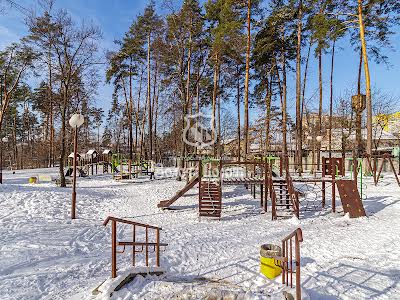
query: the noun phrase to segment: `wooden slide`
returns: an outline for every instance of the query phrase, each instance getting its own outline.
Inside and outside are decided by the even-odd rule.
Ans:
[[[177,200],[193,187],[199,182],[199,178],[200,177],[196,176],[189,181],[186,186],[177,192],[171,199],[167,200],[160,201],[160,202],[157,206],[160,208],[167,208],[169,207]]]
[[[336,182],[339,193],[341,200],[344,213],[349,213],[350,218],[356,218],[366,216],[365,210],[355,181],[351,180],[337,180]]]

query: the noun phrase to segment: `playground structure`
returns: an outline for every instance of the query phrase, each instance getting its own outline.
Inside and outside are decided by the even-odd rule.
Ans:
[[[338,189],[340,198],[346,205],[346,212],[351,211],[350,216],[356,217],[365,215],[357,185],[356,179],[346,180],[344,158],[322,158],[322,169],[320,173],[315,172],[310,176],[293,176],[287,157],[268,157],[252,161],[228,161],[213,159],[197,160],[197,172],[187,184],[170,199],[161,201],[158,205],[159,208],[168,208],[198,183],[199,201],[199,217],[212,217],[220,219],[222,208],[222,185],[240,185],[250,188],[251,193],[255,199],[258,186],[260,193],[260,205],[266,213],[270,207],[273,220],[295,216],[300,219],[300,211],[316,211],[325,208],[327,195],[326,190],[330,187],[331,205],[332,211],[336,213],[336,190]],[[299,185],[316,187],[320,185],[321,196],[313,201],[300,189]],[[353,192],[351,194],[342,192],[344,190]],[[276,165],[279,160],[279,170],[276,169]],[[337,187],[340,181],[341,186]]]
[[[112,154],[111,150],[104,150],[102,154],[100,154],[95,150],[93,149],[84,154],[77,153],[77,169],[79,177],[84,177],[92,175],[105,174],[109,174],[112,167],[111,163],[112,159]],[[67,165],[67,170],[64,176],[71,176],[73,171],[72,165],[73,161],[73,152],[68,156]]]
[[[120,153],[112,155],[112,159],[111,163],[113,178],[116,180],[121,180],[128,179],[137,178],[141,175],[151,176],[154,175],[154,170],[151,170],[150,166],[151,162],[149,161],[141,161],[135,162],[129,159],[124,158]]]

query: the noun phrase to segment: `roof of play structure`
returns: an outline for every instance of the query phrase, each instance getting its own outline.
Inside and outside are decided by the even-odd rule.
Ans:
[[[74,158],[74,152],[73,152],[67,157],[70,158]],[[78,153],[77,152],[77,157],[78,157],[82,156]]]
[[[97,151],[93,149],[89,150],[88,150],[86,154],[89,155],[97,154]]]

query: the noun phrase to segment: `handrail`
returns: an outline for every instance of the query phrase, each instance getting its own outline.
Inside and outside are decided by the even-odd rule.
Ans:
[[[296,213],[297,218],[299,218],[299,209],[300,211],[299,205],[298,192],[294,190],[293,180],[290,174],[289,170],[289,166],[288,157],[286,156],[287,157],[283,157],[283,159],[285,163],[286,174],[285,175],[288,187],[288,190],[294,211],[295,215]]]
[[[297,218],[299,218],[299,206],[298,193],[299,192],[295,191],[292,178],[291,179],[290,173],[287,177],[287,183],[289,195],[291,200],[294,211],[295,215],[296,213]]]
[[[271,167],[267,162],[265,165],[266,170],[265,171],[265,175],[267,179],[266,182],[267,182],[268,190],[271,200],[271,204],[272,220],[276,220],[277,216],[276,215],[276,198],[277,198],[275,189],[273,185],[273,181],[272,176]]]
[[[300,243],[303,242],[303,237],[301,228],[298,228],[282,240],[282,256],[288,259],[282,263],[282,270],[283,268],[282,277],[282,284],[286,284],[286,286],[289,286],[289,278],[290,280],[290,287],[293,288],[293,273],[295,273],[296,300],[301,300],[301,283],[300,272],[301,274],[300,265]],[[294,254],[295,256],[293,260],[293,237],[294,239]],[[295,264],[295,272],[292,271]]]
[[[136,253],[145,251],[146,262],[146,266],[150,265],[149,264],[149,247],[153,247],[154,251],[156,254],[156,266],[159,267],[160,265],[160,246],[166,246],[166,244],[160,244],[160,232],[162,229],[158,227],[127,220],[110,216],[109,215],[103,223],[104,227],[111,221],[112,230],[111,231],[111,277],[114,278],[117,276],[117,253],[124,253],[126,246],[132,246],[132,265],[135,267]],[[117,242],[117,223],[124,223],[122,224],[132,225],[132,242]],[[136,242],[136,227],[145,228],[145,242]],[[149,242],[149,229],[154,229],[156,242]],[[123,251],[117,251],[117,245],[123,246]],[[142,250],[136,250],[137,245]]]
[[[262,165],[265,163],[262,161],[230,161],[221,161],[221,165],[225,166],[228,165],[228,166],[231,165]]]
[[[303,237],[301,228],[298,228],[290,234],[281,241],[286,241],[290,239],[295,236],[296,236],[298,241],[301,242],[303,242]]]
[[[123,219],[110,216],[106,218],[106,219],[103,223],[104,227],[105,226],[109,223],[110,220],[115,221],[122,223],[139,226],[142,227],[146,227],[152,229],[157,229],[162,230],[162,228],[146,224],[136,222]]]
[[[286,172],[285,176],[285,180],[287,184],[287,193],[288,191],[290,201],[292,205],[293,211],[297,218],[299,218],[299,211],[300,211],[299,207],[298,192],[294,189],[293,180],[290,175],[290,174],[287,161],[287,157],[282,156],[281,159],[282,164],[281,165],[281,171],[283,166],[284,167]],[[270,194],[272,202],[272,220],[276,219],[276,206],[274,205],[277,197],[276,194],[273,184],[272,176],[269,176],[270,180],[269,182]],[[272,174],[270,165],[267,165],[269,175],[270,174]]]

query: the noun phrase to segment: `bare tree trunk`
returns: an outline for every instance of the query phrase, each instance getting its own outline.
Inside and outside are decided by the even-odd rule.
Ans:
[[[367,141],[366,150],[367,154],[372,155],[372,106],[371,87],[370,74],[368,61],[368,57],[366,45],[365,35],[365,31],[362,13],[362,0],[358,0],[358,15],[360,31],[360,38],[362,49],[364,65],[365,76],[366,88],[366,97],[367,119]]]
[[[196,91],[196,126],[196,130],[198,130],[199,116],[198,117],[200,110],[200,71],[201,61],[199,58],[199,64],[197,72],[197,76]],[[196,145],[195,152],[197,155],[198,153],[198,149]]]
[[[187,71],[186,90],[186,97],[184,105],[186,109],[185,110],[185,114],[191,114],[191,103],[190,90],[191,70],[191,66],[192,46],[192,33],[190,29],[189,31],[189,39],[188,52]],[[188,146],[184,145],[186,146],[182,148],[182,156],[186,155],[185,154],[185,148]],[[192,122],[192,118],[190,118],[186,119],[190,122]],[[185,117],[185,116],[186,115],[182,116]]]
[[[317,131],[318,135],[322,136],[322,118],[323,98],[323,88],[322,67],[322,50],[320,47],[318,50],[318,63],[319,83],[319,103],[318,120],[318,124]],[[320,143],[319,141],[317,144],[317,163],[316,161],[317,166],[317,170],[320,170],[320,154],[321,150]],[[316,139],[315,135],[313,138]]]
[[[140,128],[139,127],[139,121],[140,103],[141,99],[142,83],[144,70],[143,69],[143,65],[141,68],[141,74],[139,84],[139,88],[137,104],[137,108],[135,116],[135,153],[136,153],[138,146],[138,132]]]
[[[311,38],[310,38],[306,61],[304,73],[303,84],[302,93],[301,112],[301,122],[303,125],[303,121],[305,106],[306,106],[305,99],[305,95],[307,79],[308,70],[310,54],[311,52],[312,41]]]
[[[64,170],[64,162],[66,155],[66,110],[68,93],[67,88],[65,84],[61,84],[64,85],[63,92],[63,103],[61,109],[61,133],[60,131],[61,139],[61,150],[59,164],[60,186],[62,187],[66,187],[66,184]]]
[[[152,160],[153,142],[153,137],[152,126],[153,128],[152,122],[152,118],[151,97],[151,76],[150,69],[151,65],[150,53],[151,47],[150,43],[151,41],[150,37],[150,33],[148,33],[147,41],[148,45],[147,54],[147,65],[148,71],[147,92],[148,112],[149,116],[148,117],[148,125],[149,145],[149,159]]]
[[[297,44],[296,67],[296,138],[297,158],[298,170],[301,175],[302,169],[302,135],[301,112],[301,53],[302,31],[302,19],[303,15],[302,8],[302,0],[300,0],[299,3],[298,15],[297,32]]]
[[[270,143],[269,136],[270,132],[271,112],[272,92],[272,84],[267,77],[265,82],[266,88],[266,95],[265,100],[266,108],[265,115],[266,113],[265,135],[266,133],[265,148],[265,155],[269,154],[270,150]]]
[[[218,86],[219,68],[219,58],[217,53],[215,56],[214,76],[213,79],[213,89],[212,108],[212,140],[215,141],[215,137],[216,119],[216,106],[218,90]],[[216,154],[216,146],[214,142],[214,157]]]
[[[132,86],[132,82],[133,64],[132,57],[130,58],[129,73],[129,103],[128,116],[129,136],[128,142],[129,148],[129,158],[132,162],[133,158],[133,122],[132,118],[133,114],[133,97]]]
[[[331,65],[330,84],[330,106],[329,111],[330,109],[329,118],[329,158],[333,157],[332,156],[332,136],[333,108],[333,82],[334,64],[335,48],[336,40],[333,41],[332,50]]]
[[[238,121],[237,128],[237,159],[240,163],[241,159],[241,133],[240,110],[240,67],[239,62],[236,67],[237,74],[237,123]]]
[[[53,100],[52,71],[52,65],[50,49],[49,48],[48,60],[49,80],[49,92],[50,112],[50,139],[49,160],[49,166],[54,167],[54,159],[55,161],[54,154],[54,128],[53,107]]]
[[[245,92],[244,105],[244,121],[245,149],[245,161],[249,152],[249,81],[250,63],[250,59],[251,37],[251,0],[248,0],[247,5],[247,41],[246,56],[245,85],[245,89],[244,94]]]
[[[220,158],[221,158],[221,120],[221,96],[220,98],[221,93],[219,93],[217,97],[218,113],[218,128],[217,147],[217,157]],[[218,72],[218,86],[220,86],[220,75]]]
[[[282,82],[282,125],[283,153],[284,157],[288,156],[287,155],[287,86],[286,61],[285,52],[282,52],[281,65],[282,63],[282,73],[283,77]]]
[[[363,148],[362,141],[362,112],[358,109],[356,109],[356,125],[355,123],[356,129],[356,147],[355,145],[357,157],[361,157],[362,155]],[[358,73],[358,79],[357,84],[358,82],[357,91],[358,95],[362,94],[361,93],[361,84],[362,68],[363,56],[362,49],[360,49],[360,55]]]

